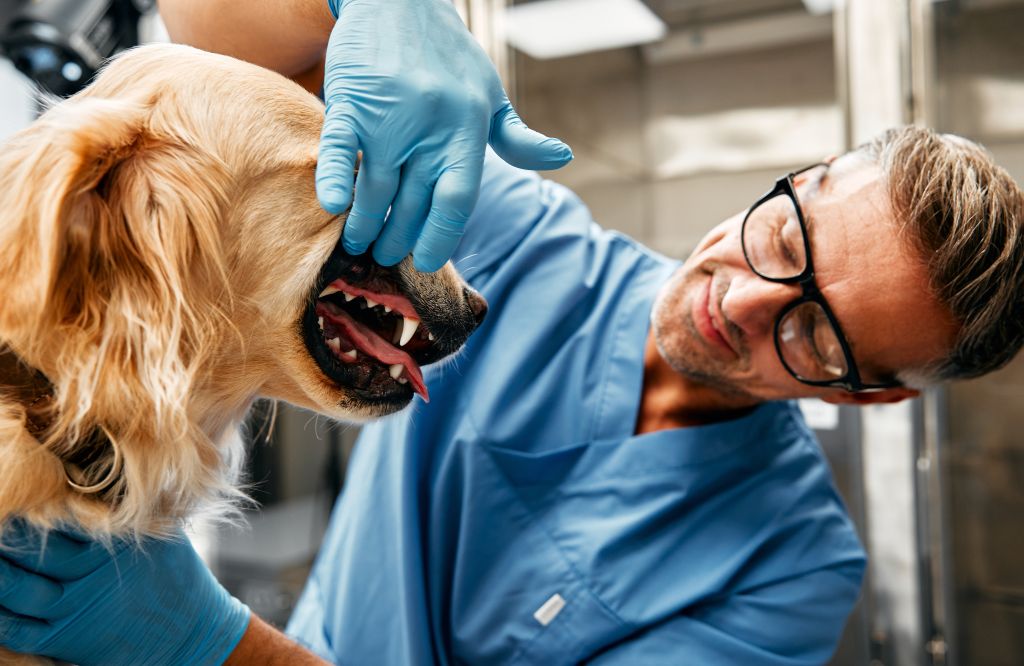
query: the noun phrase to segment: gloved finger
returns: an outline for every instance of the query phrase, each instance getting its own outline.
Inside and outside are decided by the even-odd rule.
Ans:
[[[343,229],[344,248],[351,254],[361,254],[377,238],[384,224],[387,212],[392,203],[399,185],[399,170],[373,155],[364,153],[356,183],[355,199]]]
[[[414,267],[421,272],[432,272],[441,268],[452,256],[463,234],[466,223],[477,201],[482,174],[483,154],[474,157],[444,171],[435,186],[431,209],[419,238],[413,251]]]
[[[108,562],[113,558],[111,551],[101,543],[85,540],[69,533],[54,531],[44,533],[32,528],[10,539],[5,535],[2,557],[23,569],[41,574],[55,580],[66,581],[82,578]]]
[[[433,171],[430,164],[424,159],[413,157],[403,168],[399,189],[382,232],[374,244],[373,255],[376,262],[386,267],[399,262],[413,250],[422,229],[430,208],[435,184]]]
[[[42,575],[22,569],[6,559],[0,557],[0,606],[19,615],[42,619],[50,619],[46,613],[60,600],[63,593],[63,586],[56,582]]]
[[[49,622],[19,615],[11,611],[0,608],[0,644],[13,651],[34,654],[38,652],[38,648],[44,645],[48,636],[53,633],[53,627]]]
[[[573,159],[572,149],[560,140],[548,137],[529,128],[520,118],[510,102],[506,99],[502,107],[492,116],[489,143],[498,155],[509,164],[520,168],[532,170],[548,170],[560,168]]]
[[[328,105],[322,130],[316,172],[316,192],[321,205],[327,212],[336,215],[342,213],[351,206],[355,168],[359,146],[358,136],[350,121],[351,111],[345,103],[336,103]]]

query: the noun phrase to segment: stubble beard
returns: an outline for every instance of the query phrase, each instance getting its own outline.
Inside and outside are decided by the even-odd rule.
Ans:
[[[692,382],[713,389],[731,397],[743,399],[757,399],[744,390],[726,375],[727,369],[723,363],[710,356],[692,319],[688,295],[692,298],[697,288],[697,284],[707,277],[704,273],[684,267],[675,273],[663,287],[656,298],[651,317],[652,329],[657,348],[663,359],[672,369]]]

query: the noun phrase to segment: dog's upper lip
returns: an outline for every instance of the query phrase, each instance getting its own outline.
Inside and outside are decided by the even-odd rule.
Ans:
[[[340,292],[345,294],[346,300],[350,300],[355,297],[362,297],[368,300],[372,300],[377,304],[385,306],[390,311],[397,312],[408,318],[420,319],[411,301],[403,295],[398,293],[386,293],[375,291],[351,284],[340,278],[336,278],[327,285],[319,294],[319,299],[331,294]]]

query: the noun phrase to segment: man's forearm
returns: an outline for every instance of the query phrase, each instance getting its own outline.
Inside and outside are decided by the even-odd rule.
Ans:
[[[159,0],[158,6],[172,40],[210,51],[225,54],[275,70],[287,76],[294,77],[317,67],[322,58],[334,21],[325,0],[261,0],[257,2],[240,2],[236,0]]]
[[[247,629],[241,640],[226,662],[224,666],[250,666],[257,664],[264,666],[322,666],[328,663],[292,641],[253,614]]]

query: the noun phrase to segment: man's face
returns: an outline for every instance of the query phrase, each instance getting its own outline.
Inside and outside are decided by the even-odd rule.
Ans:
[[[817,285],[839,321],[864,382],[873,383],[891,379],[897,370],[919,367],[942,357],[951,345],[957,328],[950,314],[929,291],[925,264],[900,236],[878,167],[854,153],[835,160],[827,171],[813,170],[794,182],[808,226]],[[745,212],[732,217],[712,230],[659,294],[653,313],[653,334],[664,361],[687,378],[741,401],[835,395],[842,389],[813,387],[799,382],[788,373],[777,356],[773,336],[775,321],[784,307],[802,294],[799,286],[766,281],[750,271],[741,247],[741,227]]]

